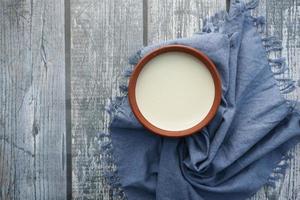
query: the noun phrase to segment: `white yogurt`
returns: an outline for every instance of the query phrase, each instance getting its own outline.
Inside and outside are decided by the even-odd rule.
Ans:
[[[185,130],[194,126],[205,118],[213,104],[215,93],[215,88],[213,79],[211,73],[201,61],[195,57],[186,53],[178,52],[168,52],[155,57],[144,66],[138,77],[136,85],[136,98],[138,107],[144,117],[153,125],[161,129],[171,131],[176,131]]]

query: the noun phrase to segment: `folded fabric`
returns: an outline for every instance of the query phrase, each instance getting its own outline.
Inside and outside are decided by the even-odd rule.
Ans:
[[[193,37],[178,39],[143,48],[130,59],[130,64],[135,65],[141,57],[150,51],[162,45],[173,44],[181,44],[193,47],[202,51],[214,62],[221,76],[222,82],[222,101],[217,113],[211,123],[197,134],[183,138],[164,138],[151,133],[136,120],[130,108],[126,94],[113,100],[108,110],[112,119],[109,129],[113,151],[113,158],[118,170],[109,175],[110,180],[116,182],[116,177],[129,200],[227,200],[239,200],[244,199],[252,195],[265,184],[270,184],[276,182],[276,173],[284,173],[287,151],[299,141],[300,131],[300,116],[293,103],[285,99],[282,93],[291,92],[295,87],[292,80],[276,78],[278,74],[284,73],[283,65],[283,59],[272,59],[267,56],[273,50],[278,50],[278,42],[272,37],[262,39],[256,27],[263,23],[262,18],[255,18],[251,16],[249,10],[257,6],[258,1],[254,0],[247,3],[237,1],[233,2],[229,13],[223,12],[217,14],[207,21],[203,33],[197,33]],[[101,151],[107,150],[108,146],[102,147]],[[100,134],[100,138],[106,136],[108,134]],[[132,68],[126,72],[129,76]]]

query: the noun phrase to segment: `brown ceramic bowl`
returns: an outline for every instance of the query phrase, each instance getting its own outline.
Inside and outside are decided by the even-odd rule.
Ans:
[[[190,135],[200,130],[208,124],[212,120],[216,113],[220,103],[221,99],[221,80],[217,70],[213,62],[202,52],[196,49],[187,46],[179,45],[167,45],[169,46],[164,46],[154,50],[142,58],[135,68],[131,76],[129,81],[128,96],[130,105],[135,116],[141,124],[152,132],[159,135],[163,136],[172,137],[180,137]],[[149,122],[143,115],[138,106],[136,96],[136,86],[137,80],[141,71],[145,65],[152,59],[157,56],[167,52],[181,52],[186,53],[195,57],[201,61],[207,68],[211,74],[212,78],[214,82],[215,89],[215,93],[214,100],[210,109],[208,113],[204,119],[194,126],[185,130],[174,131],[166,130],[157,127]]]

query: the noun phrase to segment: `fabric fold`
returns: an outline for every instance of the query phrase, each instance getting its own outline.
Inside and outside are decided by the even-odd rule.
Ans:
[[[233,3],[229,14],[222,12],[216,15],[206,22],[203,33],[198,33],[190,38],[182,38],[143,48],[130,58],[130,64],[135,64],[146,54],[157,47],[170,44],[182,44],[201,50],[214,62],[221,76],[222,82],[222,101],[216,115],[210,124],[198,133],[184,138],[164,138],[151,133],[136,120],[130,108],[126,94],[114,100],[109,107],[112,119],[109,129],[113,150],[114,160],[118,169],[119,180],[128,200],[183,200],[187,199],[220,200],[241,200],[249,197],[264,185],[276,180],[270,178],[272,173],[286,157],[288,150],[299,141],[300,131],[300,118],[299,111],[288,102],[284,97],[275,76],[279,71],[272,72],[274,65],[285,67],[282,59],[268,59],[268,50],[265,46],[266,41],[261,36],[256,27],[263,24],[264,20],[251,17],[249,10],[257,6],[258,1],[254,0],[247,3],[237,1]],[[128,77],[132,68],[125,71]],[[281,169],[279,173],[285,173]]]

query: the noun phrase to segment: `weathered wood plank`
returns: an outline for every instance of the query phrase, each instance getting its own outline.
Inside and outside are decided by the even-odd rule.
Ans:
[[[64,55],[64,0],[51,1],[29,0],[1,0],[0,5],[0,129],[0,199],[65,199],[66,193],[65,134],[65,101],[64,78],[65,74]]]
[[[148,40],[149,44],[155,43],[160,41],[182,37],[190,36],[195,32],[200,30],[206,17],[213,15],[215,12],[226,9],[226,1],[212,0],[166,0],[162,1],[158,0],[148,0]]]
[[[127,57],[143,45],[143,1],[125,0],[77,0],[71,2],[71,33],[72,37],[71,48],[71,79],[72,87],[71,92],[72,104],[72,141],[73,185],[73,195],[74,199],[113,199],[113,190],[110,188],[102,175],[103,170],[114,167],[104,165],[100,157],[108,155],[99,155],[99,151],[96,139],[96,133],[107,128],[108,122],[108,116],[104,109],[108,97],[113,97],[120,94],[118,78],[119,78],[123,67],[127,65]]]

